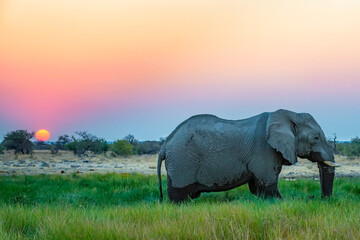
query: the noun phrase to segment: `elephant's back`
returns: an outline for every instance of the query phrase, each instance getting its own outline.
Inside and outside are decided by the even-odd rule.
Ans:
[[[177,127],[168,137],[165,143],[167,149],[175,148],[188,147],[195,144],[200,138],[203,145],[213,143],[217,139],[225,136],[227,132],[232,131],[232,127],[230,126],[234,121],[222,119],[214,115],[206,114],[202,114],[200,115],[196,115],[191,117],[180,124]]]
[[[178,125],[171,133],[167,138],[166,143],[170,141],[175,137],[175,138],[182,137],[184,133],[188,132],[202,126],[214,124],[216,121],[223,120],[214,115],[208,114],[198,114],[200,115],[195,115],[189,118]]]

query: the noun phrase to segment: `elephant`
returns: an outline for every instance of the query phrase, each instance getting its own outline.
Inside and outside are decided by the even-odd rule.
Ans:
[[[157,167],[160,195],[160,201],[163,200],[161,177],[161,166],[164,159],[167,172],[167,186],[168,198],[170,202],[180,203],[189,198],[193,199],[199,197],[202,192],[215,192],[229,190],[247,183],[251,193],[257,196],[267,198],[282,198],[278,188],[278,179],[283,165],[294,165],[297,161],[297,157],[304,158],[317,163],[319,169],[322,197],[331,197],[336,167],[341,165],[335,163],[333,149],[327,142],[324,133],[319,125],[309,113],[296,113],[288,110],[280,109],[273,112],[265,112],[249,118],[240,120],[226,120],[213,115],[205,114],[193,116],[181,123],[166,139],[159,152]]]

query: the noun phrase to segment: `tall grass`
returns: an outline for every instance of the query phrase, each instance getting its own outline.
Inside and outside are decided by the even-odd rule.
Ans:
[[[80,175],[76,174],[64,176],[60,175],[17,176],[7,177],[0,177],[0,202],[14,204],[20,204],[33,205],[49,203],[50,204],[68,204],[76,206],[90,206],[94,205],[98,206],[111,205],[127,205],[136,204],[142,202],[156,202],[159,196],[157,189],[158,184],[156,178],[138,174],[113,174],[96,174]]]
[[[149,176],[122,174],[113,174],[99,175],[95,174],[82,176],[77,175],[63,176],[34,176],[0,177],[0,239],[163,239],[360,239],[360,179],[335,179],[334,197],[329,200],[321,200],[319,182],[314,180],[280,181],[280,190],[283,196],[283,200],[266,200],[254,197],[245,186],[226,192],[204,194],[198,199],[179,205],[167,203],[159,204],[156,176]]]

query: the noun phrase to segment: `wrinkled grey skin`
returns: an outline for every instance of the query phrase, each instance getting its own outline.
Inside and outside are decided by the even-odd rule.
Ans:
[[[322,197],[331,196],[335,171],[333,167],[323,164],[324,160],[334,162],[334,157],[332,149],[327,143],[325,136],[319,125],[309,113],[297,113],[282,109],[274,112],[268,112],[243,120],[225,120],[212,115],[196,115],[183,122],[168,136],[159,153],[158,166],[159,187],[162,201],[161,172],[161,164],[164,159],[167,172],[168,192],[168,199],[173,202],[180,202],[190,198],[196,198],[203,192],[221,191],[228,190],[247,183],[251,192],[257,196],[281,198],[278,188],[278,177],[283,165],[291,165],[297,163],[297,157],[306,158],[318,164],[321,181]]]

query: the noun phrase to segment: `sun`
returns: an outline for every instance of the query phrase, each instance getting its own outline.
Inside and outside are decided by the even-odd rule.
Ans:
[[[49,131],[45,130],[46,129],[42,129],[38,131],[37,131],[35,135],[37,139],[37,140],[42,141],[46,141],[50,138],[50,134]]]

